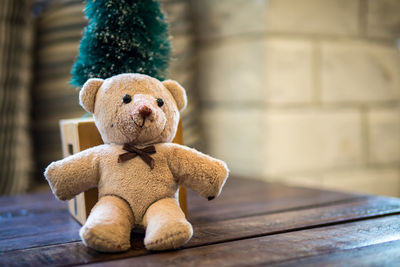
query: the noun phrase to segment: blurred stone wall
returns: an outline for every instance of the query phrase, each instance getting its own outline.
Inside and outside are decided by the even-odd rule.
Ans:
[[[227,161],[232,173],[302,185],[400,196],[400,54],[396,44],[400,37],[400,0],[235,0],[191,0],[196,26],[198,53],[198,84],[208,153]]]
[[[181,115],[183,128],[183,139],[185,144],[189,146],[201,149],[203,142],[200,120],[198,109],[198,99],[196,87],[196,79],[195,42],[195,34],[193,30],[193,23],[190,8],[189,1],[185,0],[160,0],[162,6],[170,26],[170,30],[172,53],[168,77],[179,82],[186,90],[188,98],[188,105]]]

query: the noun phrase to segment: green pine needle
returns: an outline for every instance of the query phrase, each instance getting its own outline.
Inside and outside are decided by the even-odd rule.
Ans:
[[[171,48],[168,31],[168,25],[162,12],[158,1],[154,0],[86,0],[87,6],[85,10],[89,23],[84,32],[80,45],[78,57],[72,68],[71,74],[72,74],[71,84],[80,87],[90,78],[107,78],[117,74],[126,73],[139,73],[146,74],[161,80],[165,79],[169,63]]]

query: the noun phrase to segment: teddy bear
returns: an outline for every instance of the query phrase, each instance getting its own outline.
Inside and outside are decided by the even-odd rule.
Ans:
[[[132,228],[145,228],[144,245],[149,250],[162,250],[179,248],[191,238],[193,229],[179,206],[177,191],[180,186],[186,186],[209,200],[218,196],[228,176],[229,170],[224,162],[182,145],[171,143],[176,133],[179,120],[179,112],[185,108],[187,101],[185,89],[177,82],[173,80],[160,81],[144,74],[126,73],[105,79],[91,78],[84,84],[79,94],[79,100],[82,107],[93,115],[97,127],[105,144],[90,148],[50,164],[45,171],[45,176],[55,196],[61,200],[68,200],[80,193],[97,186],[99,193],[99,199],[79,233],[84,245],[102,252],[119,252],[128,250],[131,246],[130,236]]]

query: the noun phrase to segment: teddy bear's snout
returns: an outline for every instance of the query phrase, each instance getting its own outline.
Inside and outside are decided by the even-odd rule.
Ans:
[[[151,108],[147,107],[149,106],[144,105],[140,107],[139,107],[138,111],[142,118],[144,119],[148,117],[152,114],[152,112]]]
[[[144,126],[146,121],[150,121],[153,122],[155,118],[155,113],[148,105],[144,104],[140,104],[139,106],[135,108],[132,112],[133,112],[131,116],[132,119],[136,125],[137,126],[141,128]]]

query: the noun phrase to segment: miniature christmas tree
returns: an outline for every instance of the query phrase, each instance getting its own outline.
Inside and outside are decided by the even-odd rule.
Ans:
[[[72,69],[72,78],[71,83],[76,86],[80,87],[90,78],[107,78],[114,75],[122,73],[142,73],[152,76],[161,80],[165,79],[169,61],[170,51],[170,44],[168,32],[168,25],[160,8],[160,4],[155,0],[87,0],[87,6],[85,11],[89,21],[88,25],[81,40],[80,46],[79,55]]]

